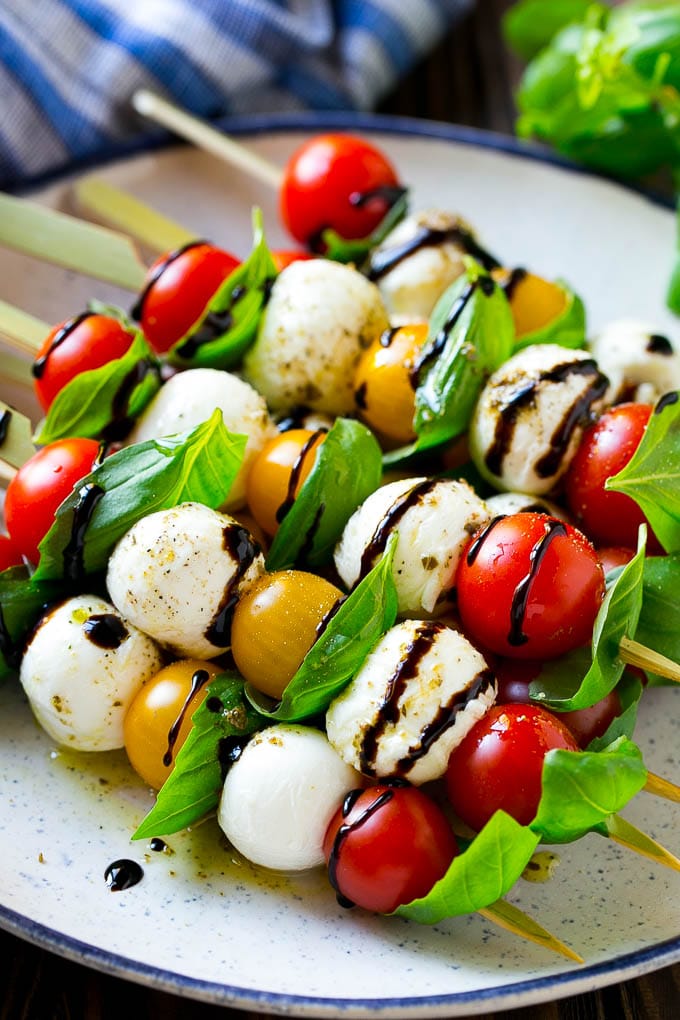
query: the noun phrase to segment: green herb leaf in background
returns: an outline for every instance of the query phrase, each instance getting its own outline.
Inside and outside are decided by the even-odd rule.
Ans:
[[[595,621],[590,654],[581,649],[544,664],[540,676],[529,685],[531,699],[559,711],[568,711],[589,707],[605,696],[616,686],[622,675],[624,664],[618,656],[622,637],[634,638],[641,609],[645,545],[641,540],[636,556],[624,567],[610,586]]]
[[[381,636],[394,624],[397,613],[397,596],[392,569],[397,534],[391,536],[385,553],[373,569],[363,578],[330,619],[284,691],[280,704],[273,708],[271,702],[250,686],[246,686],[246,695],[255,707],[270,718],[282,721],[299,721],[324,712],[362,665],[366,657]]]
[[[74,436],[111,440],[123,438],[136,418],[144,409],[161,385],[158,361],[141,333],[137,332],[128,351],[121,357],[95,369],[79,373],[60,390],[50,407],[47,416],[36,437],[36,442],[43,445],[59,439]]]
[[[552,0],[548,3],[544,0],[522,0],[507,11],[503,20],[503,28],[506,39],[512,48],[519,56],[528,61],[549,44],[557,32],[569,24],[582,21],[588,8],[592,6],[592,0]]]
[[[680,551],[680,391],[673,391],[659,398],[637,449],[625,467],[616,475],[607,479],[605,489],[621,492],[630,497],[640,506],[655,534],[667,552]]]
[[[59,583],[47,581],[41,582],[30,576],[26,568],[17,566],[0,572],[0,678],[12,672],[18,666],[23,647],[23,640],[42,614],[45,605],[55,601],[61,597],[62,588]]]
[[[224,502],[242,461],[247,437],[230,434],[224,425],[220,410],[215,410],[210,419],[189,432],[132,445],[107,458],[83,479],[57,510],[55,521],[40,545],[40,561],[33,578],[40,580],[67,578],[71,583],[79,583],[86,575],[103,570],[116,543],[137,520],[153,512],[193,500],[216,509]]]
[[[548,752],[544,762],[542,777],[542,794],[537,813],[530,826],[544,842],[554,843],[570,842],[599,827],[607,817],[622,809],[645,785],[647,774],[640,751],[634,743],[622,735],[616,742],[601,751],[574,752],[559,749]]]
[[[217,806],[230,756],[238,754],[240,739],[267,725],[267,721],[257,714],[243,697],[243,679],[236,673],[222,673],[209,683],[204,699],[192,716],[193,725],[185,742],[178,752],[173,769],[159,792],[154,806],[134,833],[133,840],[174,833],[191,825]]]
[[[522,874],[539,841],[538,835],[529,828],[521,825],[503,811],[497,811],[463,853],[455,857],[446,873],[425,896],[397,908],[396,915],[425,924],[434,924],[446,918],[472,913],[493,903],[509,891]]]
[[[378,443],[371,431],[357,421],[338,418],[321,444],[317,447],[315,464],[281,523],[267,555],[267,569],[271,571],[292,567],[301,562],[318,567],[331,561],[333,549],[352,513],[380,484],[382,476],[382,454]]]
[[[278,272],[265,240],[260,209],[255,209],[253,213],[254,245],[249,257],[234,270],[220,287],[209,303],[200,320],[192,326],[188,333],[173,346],[169,353],[169,361],[184,367],[209,367],[227,369],[237,366],[255,338],[262,311],[268,299],[269,291]]]

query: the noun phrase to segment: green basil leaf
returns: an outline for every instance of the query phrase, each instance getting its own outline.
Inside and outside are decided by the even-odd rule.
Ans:
[[[330,227],[322,230],[321,239],[325,257],[344,263],[362,263],[371,250],[379,245],[404,217],[407,213],[409,200],[408,189],[399,189],[399,194],[375,229],[366,237],[355,239],[345,239]]]
[[[567,711],[589,707],[609,693],[617,685],[625,665],[619,657],[620,641],[625,636],[631,638],[635,635],[641,610],[643,590],[644,542],[641,541],[635,557],[623,568],[609,588],[595,621],[590,656],[581,649],[545,664],[538,679],[531,682],[529,689],[531,698],[559,711]],[[584,675],[583,668],[589,657],[590,664]]]
[[[584,347],[586,340],[586,315],[583,300],[562,280],[554,281],[563,292],[565,300],[565,306],[563,310],[558,316],[545,326],[516,338],[513,353],[530,345],[545,343],[553,343],[571,349],[578,349]]]
[[[589,751],[577,752],[559,749],[548,752],[544,762],[542,778],[542,794],[536,817],[530,826],[544,842],[555,843],[569,842],[579,838],[625,806],[645,784],[648,775],[640,751],[632,741],[623,736],[602,751],[596,752]]]
[[[638,707],[643,690],[642,682],[630,670],[625,670],[616,688],[622,707],[622,713],[614,718],[602,736],[594,738],[589,744],[586,750],[595,752],[604,750],[616,740],[623,736],[632,738],[636,724]]]
[[[247,684],[246,695],[255,707],[270,718],[282,721],[300,721],[325,711],[333,700],[350,681],[380,637],[393,625],[396,619],[398,603],[392,568],[396,538],[395,534],[390,539],[385,553],[373,569],[363,578],[330,619],[284,691],[279,706],[272,708],[273,703]]]
[[[8,404],[0,401],[0,458],[12,467],[19,468],[35,454],[36,450],[32,440],[32,427],[29,418],[20,413]]]
[[[382,476],[382,457],[379,445],[371,431],[357,421],[339,418],[335,422],[322,443],[317,448],[314,466],[302,486],[290,509],[283,518],[267,555],[267,569],[271,571],[292,567],[300,561],[318,567],[331,561],[333,549],[352,513],[380,484]]]
[[[277,274],[275,263],[265,241],[260,210],[256,209],[253,214],[254,244],[250,256],[230,274],[210,301],[200,320],[171,348],[168,357],[172,363],[184,366],[229,369],[237,366],[255,337],[263,308],[266,304],[271,286]]]
[[[43,445],[59,439],[74,436],[112,440],[123,438],[135,420],[161,386],[159,363],[142,334],[136,331],[133,343],[124,355],[99,368],[79,373],[57,394],[36,437],[36,442]]]
[[[539,841],[538,835],[529,828],[521,825],[503,811],[497,811],[463,853],[455,857],[446,873],[425,896],[397,908],[394,914],[425,924],[435,924],[445,918],[472,913],[493,903],[507,892],[521,876]]]
[[[210,419],[189,432],[135,444],[123,449],[104,460],[82,479],[57,510],[55,521],[40,545],[40,559],[34,578],[41,580],[65,578],[73,583],[79,583],[84,576],[104,569],[115,544],[137,520],[153,512],[193,500],[216,509],[224,502],[242,460],[247,437],[228,433],[220,411],[215,409]]]
[[[680,391],[673,391],[659,398],[637,449],[628,463],[618,474],[608,479],[605,484],[605,489],[621,492],[632,498],[641,508],[655,534],[667,552],[680,551]]]
[[[592,4],[592,0],[551,0],[550,4],[542,0],[521,0],[507,11],[503,19],[503,27],[505,38],[514,51],[525,60],[529,60],[550,43],[555,34],[568,24],[581,21],[587,10]]]
[[[41,582],[30,576],[26,567],[18,566],[8,568],[0,573],[0,678],[13,671],[18,665],[23,649],[23,640],[40,617],[45,606],[59,598],[62,593],[62,587],[57,583],[47,581]]]
[[[635,636],[635,640],[675,661],[680,661],[680,554],[647,558],[644,563],[642,608]],[[649,674],[649,680],[662,681]]]
[[[192,716],[192,728],[177,755],[173,769],[160,790],[155,804],[132,836],[134,840],[176,832],[194,823],[217,806],[232,751],[238,752],[239,740],[262,728],[267,722],[252,709],[243,696],[243,680],[237,673],[222,673],[208,684],[206,696]]]
[[[386,454],[383,459],[384,464],[392,464],[420,451],[440,445],[464,433],[468,426],[481,389],[492,372],[512,355],[514,340],[514,325],[508,301],[503,291],[480,265],[466,256],[466,271],[449,287],[438,301],[431,315],[427,341],[420,355],[415,403],[414,427],[417,437],[414,443]]]

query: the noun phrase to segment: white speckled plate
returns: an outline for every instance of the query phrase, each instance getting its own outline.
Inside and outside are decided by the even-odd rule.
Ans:
[[[580,967],[495,929],[477,915],[429,927],[340,909],[322,875],[272,876],[236,859],[222,844],[214,821],[168,839],[172,852],[157,852],[128,838],[151,804],[151,795],[127,766],[123,753],[80,756],[59,752],[35,724],[18,689],[10,683],[0,688],[0,842],[3,852],[0,924],[22,936],[102,970],[204,1000],[287,1015],[425,1017],[461,1015],[545,1001],[622,980],[680,959],[680,876],[640,858],[595,835],[558,849],[560,863],[551,880],[540,885],[521,881],[508,897],[579,951],[587,962]],[[459,211],[476,227],[483,243],[509,263],[567,279],[585,299],[592,329],[622,315],[647,318],[657,331],[678,335],[678,326],[664,308],[663,297],[674,241],[673,213],[641,195],[526,152],[501,139],[420,122],[341,116],[244,123],[253,147],[280,165],[306,134],[336,125],[374,135],[413,188],[413,208],[436,205]],[[272,246],[288,243],[277,220],[275,195],[197,151],[177,148],[127,158],[100,170],[103,176],[242,256],[249,249],[251,205],[262,206]],[[0,296],[51,322],[76,313],[92,295],[121,301],[113,290],[0,251]],[[650,769],[680,783],[678,691],[650,690],[641,709],[639,741]],[[625,810],[626,817],[680,853],[680,809],[643,793]],[[104,880],[104,869],[117,858],[137,859],[145,871],[141,883],[125,892],[111,893]],[[60,206],[68,200],[68,181],[59,181],[39,196]],[[26,394],[14,389],[1,395],[27,407]]]

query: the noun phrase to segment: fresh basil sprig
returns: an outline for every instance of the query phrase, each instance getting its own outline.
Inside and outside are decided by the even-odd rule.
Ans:
[[[545,663],[539,677],[530,684],[529,691],[532,699],[558,711],[568,711],[589,707],[605,696],[617,685],[625,665],[619,657],[619,650],[622,637],[633,638],[636,632],[643,598],[644,534],[636,555],[621,571],[610,586],[595,621],[590,650],[578,649],[558,659]]]
[[[588,744],[587,751],[601,751],[607,748],[622,736],[632,739],[637,719],[637,713],[643,690],[642,684],[636,675],[629,670],[625,670],[616,688],[622,710],[620,714],[613,718],[606,730],[600,737],[596,737]]]
[[[0,573],[0,678],[12,672],[18,666],[22,650],[22,642],[42,613],[46,605],[58,599],[62,592],[62,586],[57,582],[45,581],[41,582],[30,576],[28,570],[24,567],[17,566],[9,568]]]
[[[210,301],[201,318],[170,350],[168,357],[171,362],[183,366],[229,369],[239,364],[245,352],[254,340],[262,311],[268,299],[269,292],[277,274],[276,267],[265,240],[261,211],[256,208],[253,212],[254,243],[250,255],[227,278]]]
[[[267,569],[272,571],[291,567],[301,561],[312,566],[320,566],[330,561],[333,549],[352,513],[380,485],[382,474],[381,448],[371,431],[357,421],[339,418],[335,422],[322,443],[317,447],[315,464],[281,523],[266,558]]]
[[[680,391],[672,391],[658,400],[636,451],[623,469],[605,482],[605,489],[621,492],[630,497],[640,506],[655,534],[667,552],[680,551]]]
[[[464,851],[454,858],[446,873],[425,896],[398,907],[395,914],[420,923],[434,924],[446,918],[473,913],[493,903],[507,893],[521,876],[539,841],[539,835],[528,827],[521,825],[505,812],[498,810]]]
[[[581,21],[587,10],[592,4],[592,0],[552,0],[548,4],[543,0],[522,0],[507,11],[503,19],[503,26],[505,37],[514,50],[525,60],[530,60],[545,47],[549,44],[558,31],[570,23]]]
[[[243,679],[237,674],[225,672],[210,682],[204,699],[192,716],[192,728],[177,755],[173,769],[159,792],[154,806],[134,833],[134,840],[173,833],[191,825],[217,806],[223,784],[225,771],[239,753],[241,739],[245,740],[250,734],[268,724],[243,698]]]
[[[622,809],[645,785],[647,774],[639,748],[628,737],[623,736],[601,751],[569,751],[558,749],[550,751],[545,758],[542,775],[542,793],[537,813],[530,826],[544,842],[553,843],[571,842],[594,830],[599,831],[606,818]]]
[[[514,326],[509,304],[504,293],[491,277],[473,258],[465,257],[466,270],[445,292],[438,301],[430,318],[428,338],[414,369],[416,381],[414,428],[417,437],[414,443],[386,454],[383,459],[386,464],[394,463],[420,451],[440,445],[466,432],[479,394],[489,375],[512,355],[514,340]]]
[[[104,569],[115,544],[137,520],[155,511],[170,508],[184,502],[195,501],[217,509],[224,501],[242,461],[246,437],[229,433],[223,422],[221,413],[217,408],[208,420],[189,432],[131,445],[105,459],[80,481],[77,486],[58,508],[54,523],[40,544],[40,560],[33,579],[40,580],[65,578],[72,583],[79,583],[85,576]]]
[[[284,691],[280,703],[274,707],[272,702],[250,685],[246,685],[246,695],[255,708],[271,719],[279,721],[300,721],[324,712],[357,671],[379,638],[393,625],[397,615],[398,601],[392,570],[396,536],[391,536],[387,549],[376,566],[360,582],[330,619]]]
[[[331,228],[327,228],[322,231],[321,238],[324,256],[337,262],[361,264],[372,249],[376,248],[407,214],[409,200],[408,189],[400,189],[400,193],[376,228],[366,237],[354,239],[345,239]]]
[[[74,436],[112,440],[124,438],[136,418],[144,409],[161,385],[159,362],[141,333],[135,331],[134,339],[124,355],[98,368],[80,373],[67,383],[56,396],[35,439],[38,444],[47,444],[59,439]]]
[[[553,343],[569,349],[579,349],[585,345],[586,337],[586,316],[584,302],[569,286],[564,280],[556,280],[555,285],[561,289],[565,302],[563,310],[550,322],[544,326],[516,338],[514,346],[514,353],[528,346],[543,343]]]

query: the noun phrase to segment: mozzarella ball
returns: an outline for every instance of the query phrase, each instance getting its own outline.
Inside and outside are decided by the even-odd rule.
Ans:
[[[407,478],[388,483],[371,494],[348,521],[334,555],[336,568],[344,583],[351,588],[380,559],[392,531],[398,531],[393,567],[400,615],[431,614],[453,585],[459,558],[471,535],[491,520],[486,505],[465,482],[445,479]]]
[[[128,708],[143,684],[159,670],[162,664],[162,655],[156,643],[125,620],[110,603],[94,595],[82,595],[65,600],[43,616],[28,645],[21,663],[20,680],[37,720],[52,738],[60,744],[82,751],[103,751],[124,747],[123,722]]]
[[[662,394],[680,388],[680,353],[668,337],[656,331],[649,324],[633,320],[618,320],[608,325],[590,342],[589,346],[601,369],[610,378],[611,388],[608,394],[608,403],[615,403],[627,399],[641,402],[654,403]]]
[[[589,353],[550,344],[538,344],[521,350],[501,366],[489,379],[476,405],[469,432],[470,451],[473,461],[482,475],[500,490],[514,490],[531,495],[542,495],[551,492],[568,468],[579,444],[584,429],[603,408],[608,380]]]
[[[239,508],[245,505],[245,487],[247,475],[254,459],[269,439],[276,434],[276,429],[269,415],[264,398],[251,386],[237,376],[227,372],[209,368],[197,368],[179,372],[170,378],[161,388],[145,409],[127,440],[129,444],[191,430],[208,419],[217,407],[221,410],[225,426],[232,433],[244,434],[248,437],[243,462],[223,506],[226,510]]]
[[[324,862],[323,840],[330,821],[347,793],[360,784],[361,779],[351,767],[344,763],[321,732],[301,725],[279,724],[257,733],[247,744],[238,760],[228,770],[218,810],[218,822],[231,844],[251,862],[270,868],[281,870],[300,870],[315,867]]]
[[[496,682],[481,653],[461,634],[437,621],[406,620],[396,625],[381,638],[349,685],[330,705],[326,717],[328,739],[343,759],[363,774],[379,778],[402,777],[417,785],[440,777],[445,773],[450,753],[492,705],[496,696]]]
[[[357,271],[345,265],[324,258],[293,262],[277,278],[262,317],[257,337],[244,359],[244,375],[263,394],[274,411],[285,411],[301,406],[332,415],[342,415],[354,410],[353,378],[361,354],[389,325],[378,289]]]
[[[492,516],[507,515],[523,512],[540,512],[564,520],[570,519],[562,507],[547,499],[513,491],[509,492],[499,493],[486,499],[486,504]]]
[[[158,511],[139,520],[117,543],[108,563],[107,586],[113,605],[141,630],[153,637],[180,657],[209,659],[221,654],[230,643],[231,612],[240,594],[264,572],[264,558],[248,531],[233,518],[196,503],[185,503],[171,509]]]
[[[470,227],[456,215],[436,209],[428,209],[403,219],[370,254],[367,272],[368,277],[376,282],[393,325],[427,320],[440,296],[465,270],[463,258],[467,253],[473,236]]]

